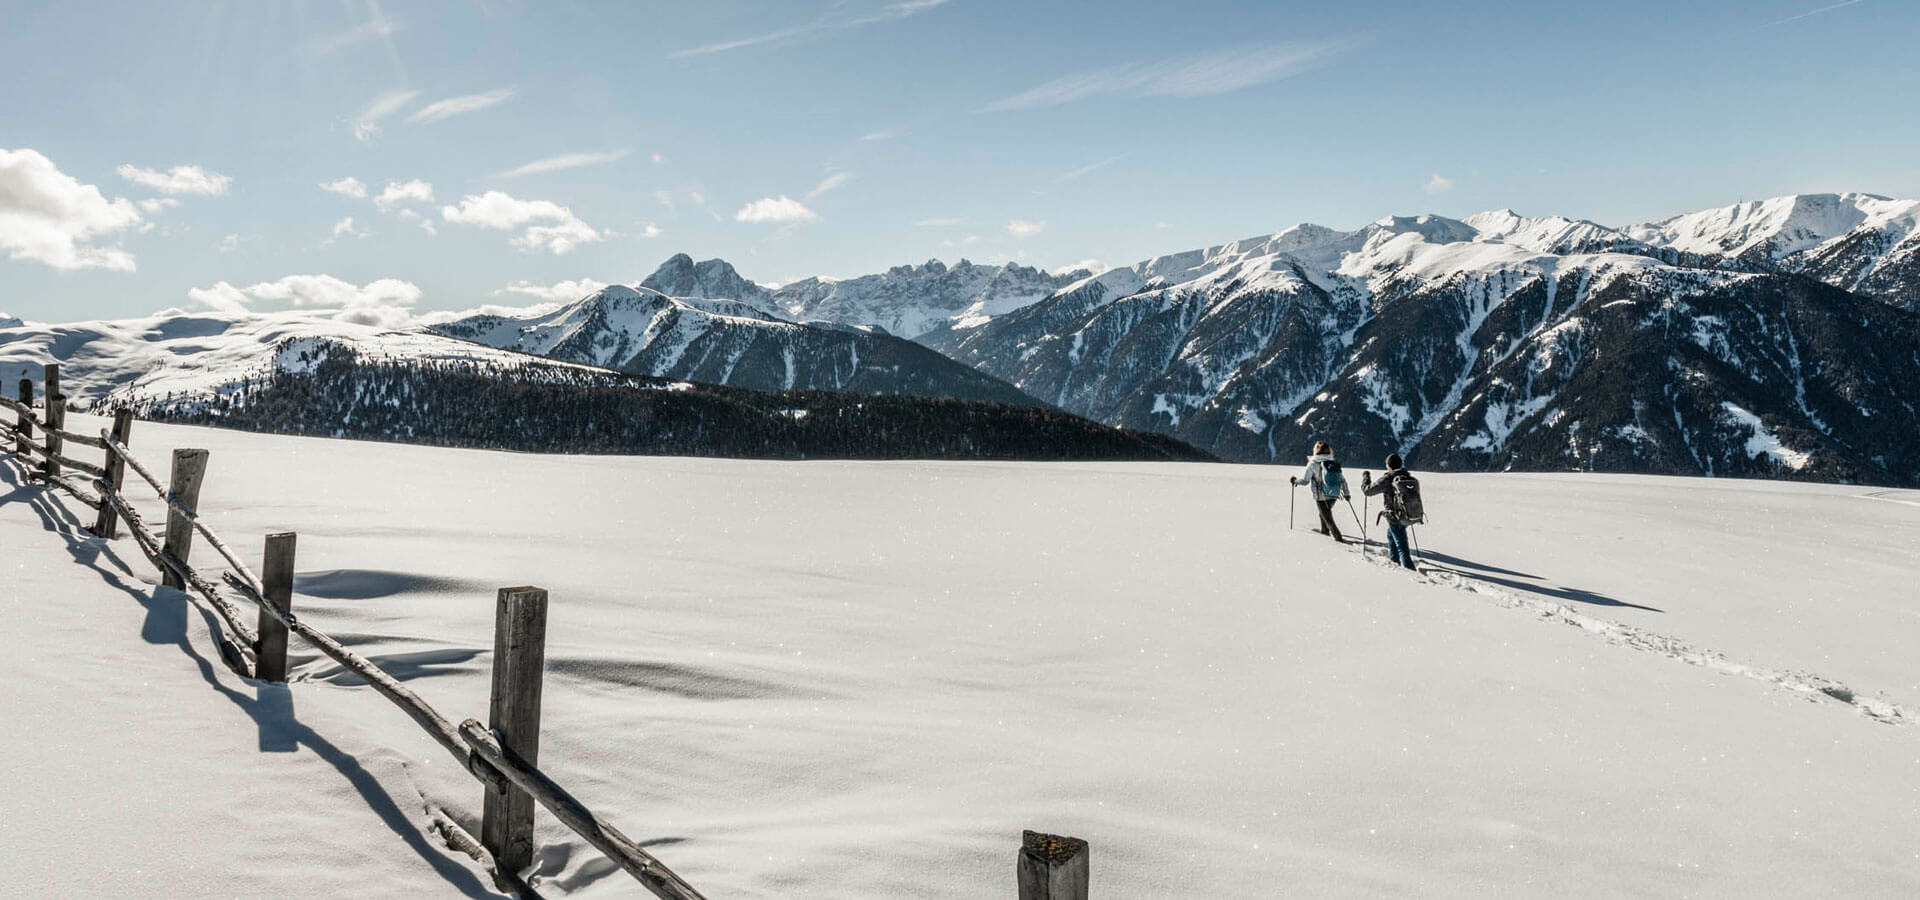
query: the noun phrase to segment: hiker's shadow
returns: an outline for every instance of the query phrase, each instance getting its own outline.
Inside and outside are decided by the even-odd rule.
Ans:
[[[220,621],[178,589],[157,585],[143,591],[129,583],[133,572],[105,541],[84,531],[75,516],[53,496],[51,489],[25,482],[17,465],[0,465],[0,485],[12,488],[0,497],[0,506],[22,502],[34,510],[49,531],[63,538],[74,561],[99,575],[102,581],[134,599],[145,611],[140,637],[152,645],[173,645],[194,664],[208,686],[244,711],[255,722],[260,752],[290,753],[304,747],[336,769],[356,790],[387,827],[452,886],[468,897],[496,898],[502,895],[490,889],[475,872],[431,845],[416,821],[354,756],[336,746],[297,719],[289,686],[249,679],[253,696],[225,684],[219,667],[201,653],[190,638],[190,610],[198,611],[205,626],[215,634],[221,633]]]
[[[1451,555],[1430,550],[1419,553],[1421,559],[1442,564],[1455,574],[1470,579],[1497,585],[1513,591],[1595,606],[1634,609],[1663,613],[1662,609],[1625,601],[1583,589],[1564,587],[1546,582],[1539,576],[1475,562]]]

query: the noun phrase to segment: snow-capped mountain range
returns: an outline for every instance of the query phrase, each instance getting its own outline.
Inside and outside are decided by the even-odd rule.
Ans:
[[[431,326],[436,333],[502,349],[645,375],[763,390],[803,389],[947,397],[1029,405],[1042,405],[1011,386],[918,344],[864,327],[790,322],[743,300],[672,296],[644,286],[610,286],[555,311],[521,316],[484,314]],[[725,264],[681,268],[678,256],[648,280],[692,293],[750,285]]]
[[[938,328],[974,325],[1042,299],[1060,288],[1093,273],[1084,270],[1055,274],[1013,263],[994,266],[977,265],[965,259],[950,268],[936,258],[920,265],[898,265],[883,273],[847,279],[809,277],[776,287],[766,287],[742,278],[732,266],[719,258],[696,262],[683,253],[670,258],[639,285],[676,298],[737,300],[750,303],[795,322],[827,322],[876,328],[901,337],[914,338]]]
[[[1438,216],[1389,217],[1348,232],[1305,223],[1269,236],[1177,253],[1074,279],[1035,299],[1049,277],[1037,270],[928,264],[840,282],[812,279],[774,290],[742,278],[723,261],[677,257],[647,282],[709,298],[738,300],[778,315],[900,332],[1049,403],[1109,424],[1166,432],[1235,459],[1291,459],[1315,436],[1335,437],[1366,457],[1395,450],[1451,468],[1581,468],[1910,480],[1909,455],[1883,424],[1910,421],[1920,382],[1911,353],[1920,301],[1920,203],[1860,194],[1783,196],[1618,229],[1585,220],[1491,211],[1457,220]],[[986,282],[1019,285],[985,305],[980,290],[941,292],[963,267],[991,273]],[[1625,358],[1649,371],[1623,373]]]

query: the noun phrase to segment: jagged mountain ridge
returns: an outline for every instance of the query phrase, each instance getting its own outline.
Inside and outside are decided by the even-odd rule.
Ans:
[[[905,339],[838,326],[824,327],[785,320],[745,300],[669,296],[651,288],[615,285],[551,312],[523,315],[483,314],[429,326],[434,333],[504,349],[643,375],[763,390],[819,390],[957,398],[1023,405],[1040,404],[1014,387]],[[667,276],[650,280],[694,291],[747,284],[728,266],[678,266],[676,257]]]
[[[919,265],[898,265],[885,272],[845,279],[809,276],[772,289],[741,277],[731,264],[717,258],[696,262],[685,254],[676,254],[661,265],[639,285],[677,298],[735,300],[751,304],[790,321],[877,329],[911,339],[938,328],[979,323],[1039,300],[1092,273],[1084,270],[1055,274],[1018,264],[978,265],[964,258],[950,267],[935,258]]]
[[[1314,437],[1331,436],[1367,456],[1396,449],[1449,468],[1575,468],[1715,473],[1779,471],[1806,477],[1911,482],[1913,443],[1883,423],[1913,424],[1920,374],[1913,361],[1917,340],[1910,292],[1870,297],[1814,284],[1800,259],[1833,259],[1869,232],[1902,253],[1910,237],[1899,215],[1862,216],[1860,226],[1836,235],[1777,216],[1770,225],[1792,240],[1770,240],[1755,226],[1708,245],[1694,227],[1678,242],[1641,227],[1624,231],[1567,219],[1527,219],[1502,210],[1461,221],[1432,216],[1384,219],[1349,233],[1306,224],[1271,236],[1158,258],[1082,280],[1047,299],[972,329],[946,329],[923,341],[1066,409],[1123,427],[1159,429],[1234,459],[1290,459]],[[1531,393],[1503,407],[1488,400],[1512,392],[1513,360],[1551,360],[1599,374],[1627,357],[1678,378],[1688,397],[1604,378],[1569,379],[1566,396]],[[1688,449],[1602,450],[1594,435],[1625,427]],[[1618,402],[1638,410],[1689,407],[1670,434],[1618,414]],[[1665,310],[1659,333],[1626,324],[1617,309],[1650,304]],[[1829,399],[1781,405],[1763,398],[1786,383],[1801,396]],[[1886,251],[1869,268],[1881,277],[1902,257]],[[1836,411],[1845,402],[1876,412],[1850,418]],[[1737,337],[1720,335],[1727,320],[1746,323]],[[1817,369],[1783,360],[1822,359]],[[1607,314],[1587,308],[1597,295]]]

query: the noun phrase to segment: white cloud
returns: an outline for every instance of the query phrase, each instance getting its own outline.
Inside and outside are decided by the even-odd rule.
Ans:
[[[1839,9],[1858,4],[1864,0],[1842,0],[1842,1],[1791,16],[1769,23],[1768,27],[1776,26]]]
[[[180,200],[173,198],[151,198],[138,201],[138,206],[141,211],[150,215],[155,215],[180,206]]]
[[[382,93],[374,98],[353,118],[352,129],[355,137],[363,142],[368,140],[379,131],[381,122],[403,108],[418,95],[418,91],[404,90],[394,90]]]
[[[389,181],[386,187],[373,201],[376,207],[383,211],[388,211],[400,204],[408,202],[420,202],[431,203],[434,199],[432,184],[416,179],[412,179],[406,182]]]
[[[237,251],[241,247],[242,239],[239,234],[227,234],[216,245],[215,249],[221,253],[229,253]]]
[[[642,223],[642,227],[641,236],[647,238],[657,237],[664,233],[660,227],[652,223]]]
[[[1098,259],[1089,258],[1051,270],[1054,275],[1066,275],[1078,270],[1085,270],[1092,274],[1097,275],[1112,268]]]
[[[239,289],[223,281],[210,288],[190,288],[187,292],[189,299],[211,311],[222,313],[235,314],[247,312],[251,299]]]
[[[329,275],[288,275],[276,281],[258,283],[241,289],[223,280],[210,288],[193,288],[188,291],[189,298],[209,309],[230,313],[244,312],[253,301],[286,302],[293,306],[338,310],[338,320],[397,328],[412,318],[409,310],[421,297],[422,291],[412,283],[385,277],[360,286]]]
[[[537,160],[503,172],[497,173],[493,177],[507,179],[560,170],[613,162],[628,156],[631,151],[623,149],[618,151],[599,153],[569,153]]]
[[[115,170],[124,180],[168,194],[222,195],[226,193],[232,179],[222,174],[209,172],[198,166],[186,165],[176,166],[165,172],[123,164]]]
[[[1017,220],[1011,220],[1006,227],[1007,233],[1017,238],[1027,238],[1041,233],[1047,225],[1046,221]]]
[[[849,182],[853,177],[852,173],[846,172],[835,172],[824,179],[805,195],[806,199],[811,200],[827,193]]]
[[[407,121],[413,123],[424,123],[437,121],[454,116],[486,109],[499,104],[510,98],[514,92],[509,89],[498,89],[492,91],[443,99],[429,104],[408,116]]]
[[[344,235],[352,235],[357,233],[354,226],[353,218],[350,216],[343,218],[332,227],[332,237],[338,237]]]
[[[1101,160],[1072,170],[1063,174],[1060,180],[1073,180],[1089,174],[1124,158],[1124,155],[1116,155]]]
[[[569,303],[591,295],[607,287],[607,283],[589,278],[583,278],[576,280],[564,280],[551,285],[540,285],[522,279],[493,292],[497,296],[504,293],[518,293],[538,298],[549,303]]]
[[[653,197],[656,201],[669,210],[673,209],[675,205],[673,199],[671,192],[664,189],[654,191]]]
[[[94,268],[133,272],[136,267],[133,255],[117,247],[92,246],[93,239],[141,225],[142,219],[135,205],[124,197],[108,201],[96,186],[85,184],[59,170],[47,157],[31,149],[9,150],[0,147],[0,248],[7,250],[11,258],[29,260],[66,270]]]
[[[1424,185],[1423,190],[1430,194],[1447,191],[1454,187],[1454,181],[1437,173],[1433,173],[1429,181]]]
[[[1289,77],[1326,62],[1353,47],[1350,41],[1252,46],[1154,62],[1132,62],[1065,76],[984,106],[988,112],[1053,106],[1099,96],[1195,97],[1225,93]]]
[[[520,200],[500,191],[489,191],[482,195],[467,195],[458,206],[442,206],[442,218],[448,222],[472,225],[498,230],[512,230],[526,225],[526,230],[511,243],[525,249],[544,248],[557,255],[569,252],[580,244],[604,240],[604,235],[575,216],[569,208],[545,200]]]
[[[325,182],[320,184],[321,189],[333,193],[343,196],[358,199],[364,199],[367,195],[367,186],[356,178],[349,176],[333,182]]]
[[[800,202],[782,195],[776,198],[764,198],[748,204],[740,209],[735,216],[735,221],[747,223],[796,224],[819,221],[819,216]]]
[[[865,141],[874,141],[894,139],[904,135],[904,131],[897,128],[887,128],[881,130],[870,132],[861,136],[858,140]]]
[[[950,0],[906,0],[887,4],[876,9],[844,12],[822,16],[809,23],[749,37],[683,49],[669,54],[669,58],[682,58],[728,51],[763,44],[818,35],[844,29],[904,19],[943,5]]]

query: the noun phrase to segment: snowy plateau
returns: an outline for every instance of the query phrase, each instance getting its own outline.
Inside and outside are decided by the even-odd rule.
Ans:
[[[541,767],[713,898],[1011,898],[1021,828],[1088,839],[1094,897],[1912,897],[1920,894],[1920,619],[1912,587],[1920,577],[1920,492],[1772,481],[1577,474],[1432,474],[1425,477],[1431,523],[1416,532],[1430,569],[1415,576],[1289,525],[1285,471],[1238,465],[748,461],[517,454],[256,434],[136,422],[132,445],[149,461],[185,446],[211,450],[200,515],[244,553],[272,531],[300,532],[294,609],[456,717],[487,708],[495,587],[531,583],[551,590]],[[12,896],[495,896],[484,875],[438,840],[429,809],[476,828],[481,789],[406,717],[296,638],[286,688],[232,676],[208,638],[209,615],[155,579],[130,539],[97,540],[80,529],[89,511],[0,461],[0,604],[11,627],[0,629],[0,827]],[[545,897],[629,897],[639,889],[544,813],[531,878]]]

